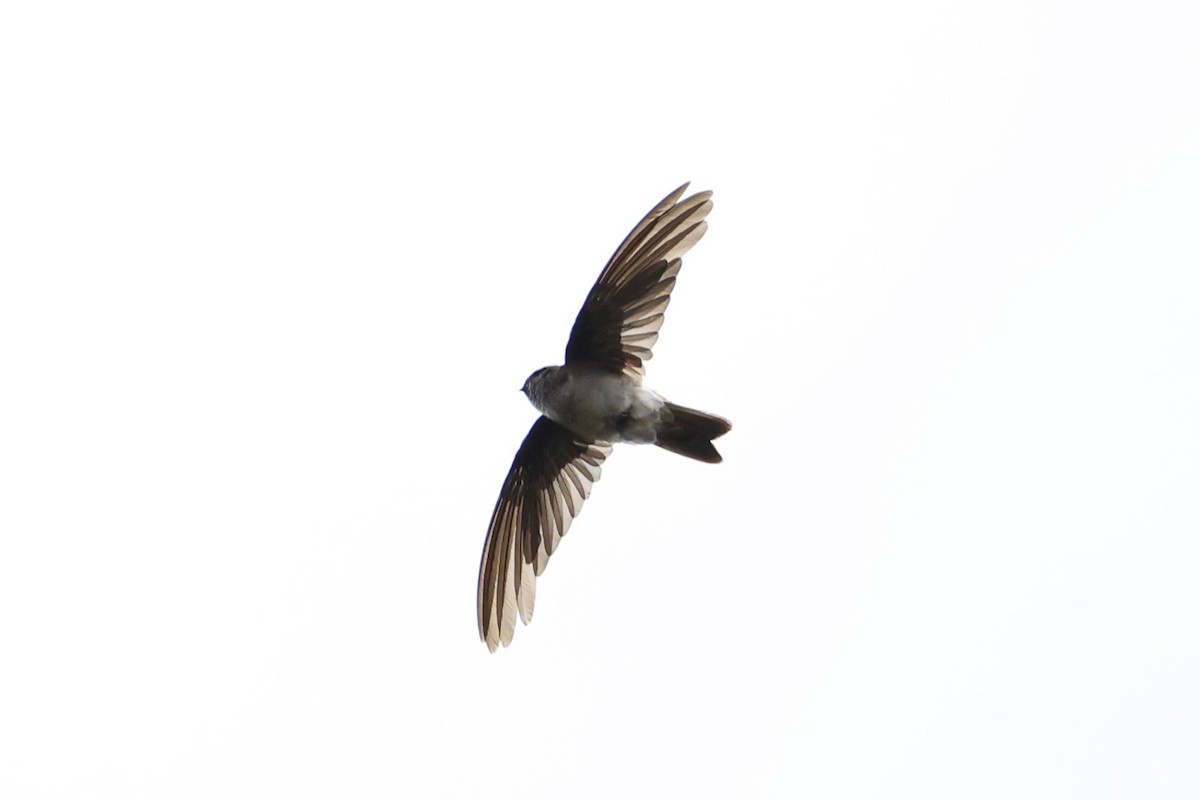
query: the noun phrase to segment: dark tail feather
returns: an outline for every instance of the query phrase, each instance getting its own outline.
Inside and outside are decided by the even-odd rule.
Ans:
[[[656,445],[667,450],[701,461],[711,463],[718,463],[723,460],[711,441],[719,437],[731,430],[731,423],[721,417],[667,402],[665,407],[670,413],[670,418],[664,421],[658,429]]]

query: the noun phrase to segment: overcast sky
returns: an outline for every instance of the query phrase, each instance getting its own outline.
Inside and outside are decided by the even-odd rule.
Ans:
[[[0,13],[0,790],[3,798],[792,797],[827,798],[1192,798],[1200,796],[1200,70],[1195,3],[1055,3],[589,4],[241,3],[12,3]],[[536,414],[517,390],[533,368],[558,362],[578,305],[613,249],[653,203],[683,181],[715,192],[709,233],[687,256],[646,383],[669,398],[731,419],[717,467],[649,448],[620,447],[539,583],[536,619],[494,656],[477,638],[475,580],[488,519],[509,463]]]

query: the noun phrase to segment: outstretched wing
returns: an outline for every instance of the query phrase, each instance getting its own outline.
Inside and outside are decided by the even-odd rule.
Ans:
[[[640,377],[644,374],[643,361],[650,359],[681,264],[681,258],[706,232],[705,218],[712,208],[711,192],[701,192],[679,201],[688,184],[684,184],[658,203],[630,233],[613,255],[591,290],[576,319],[566,350],[566,363],[592,363],[612,372]]]
[[[568,430],[543,416],[534,423],[515,457],[496,504],[483,551],[478,581],[477,608],[480,635],[491,651],[512,641],[517,613],[527,625],[532,616],[535,593],[535,579],[541,572],[600,476],[601,465],[613,447],[608,443],[583,441]]]

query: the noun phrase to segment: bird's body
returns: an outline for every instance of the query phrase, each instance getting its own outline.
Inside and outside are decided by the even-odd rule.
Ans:
[[[532,404],[547,417],[580,436],[592,440],[646,444],[655,444],[659,424],[665,407],[665,400],[656,393],[643,387],[637,377],[581,367],[560,366],[544,368],[531,375],[525,390]]]
[[[480,569],[477,606],[480,635],[491,650],[511,642],[517,615],[527,624],[532,616],[536,580],[600,476],[600,468],[615,442],[649,444],[701,461],[715,463],[722,460],[711,441],[730,431],[731,423],[718,416],[674,404],[642,385],[644,361],[649,359],[684,255],[705,232],[711,192],[702,192],[680,201],[686,183],[658,204],[627,236],[598,278],[579,313],[567,344],[565,365],[542,368],[531,374],[521,389],[541,414],[517,452],[493,513]]]

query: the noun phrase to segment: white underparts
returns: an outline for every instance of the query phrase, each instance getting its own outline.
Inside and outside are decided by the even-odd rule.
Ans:
[[[656,442],[656,431],[664,405],[664,399],[628,376],[594,372],[582,373],[568,372],[568,378],[543,397],[540,410],[553,420],[576,433],[589,439],[615,442],[652,443]]]

